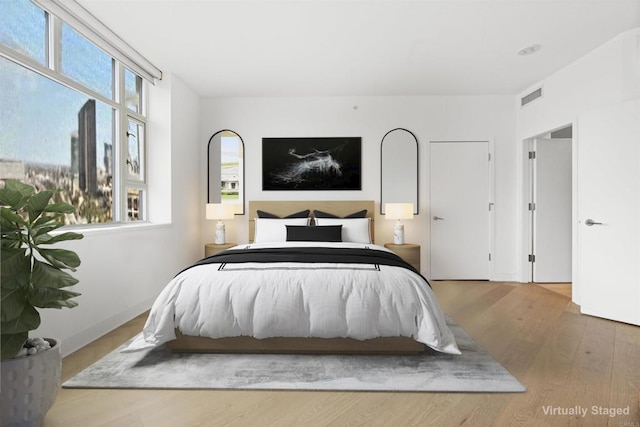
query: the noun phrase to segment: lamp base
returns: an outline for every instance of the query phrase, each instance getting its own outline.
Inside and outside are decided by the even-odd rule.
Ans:
[[[394,231],[394,244],[404,244],[404,225],[399,222],[395,224]]]
[[[224,244],[225,242],[225,226],[223,222],[222,221],[218,221],[216,225],[214,243],[217,244]]]

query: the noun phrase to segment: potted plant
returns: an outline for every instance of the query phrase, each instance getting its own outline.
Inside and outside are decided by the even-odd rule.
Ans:
[[[2,425],[41,425],[45,414],[53,404],[60,383],[61,359],[60,343],[52,339],[28,339],[29,332],[39,327],[41,320],[37,308],[72,308],[78,304],[71,299],[81,294],[66,289],[79,282],[64,269],[74,271],[80,264],[79,256],[73,251],[50,247],[59,242],[82,239],[84,235],[74,232],[50,233],[64,225],[63,216],[76,210],[67,203],[51,201],[58,195],[59,190],[45,190],[37,192],[32,186],[15,180],[7,180],[0,192],[1,268],[1,282],[0,323],[1,346],[0,350],[2,382],[1,409]]]

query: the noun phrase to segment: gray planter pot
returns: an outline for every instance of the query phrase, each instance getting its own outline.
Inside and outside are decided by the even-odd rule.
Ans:
[[[1,362],[1,398],[0,425],[7,427],[18,426],[22,427],[41,426],[47,412],[54,403],[60,384],[62,355],[60,342],[52,339],[46,339],[51,345],[51,349],[32,355]]]

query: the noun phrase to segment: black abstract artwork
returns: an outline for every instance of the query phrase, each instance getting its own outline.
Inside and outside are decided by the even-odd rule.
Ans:
[[[262,156],[263,190],[361,190],[361,137],[317,137],[313,138],[262,138]]]

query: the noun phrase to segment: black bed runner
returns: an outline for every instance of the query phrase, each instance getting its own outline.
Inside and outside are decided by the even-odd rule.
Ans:
[[[228,263],[244,263],[248,262],[257,263],[326,263],[351,264],[363,264],[397,266],[408,269],[416,273],[420,274],[414,267],[395,254],[390,252],[366,248],[337,248],[315,247],[296,247],[293,248],[234,249],[227,250],[200,260],[188,269],[196,266],[217,263],[223,264]]]

